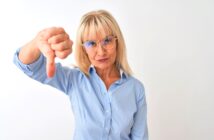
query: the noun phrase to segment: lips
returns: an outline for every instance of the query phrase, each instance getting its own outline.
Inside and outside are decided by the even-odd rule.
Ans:
[[[109,59],[107,58],[101,58],[103,59],[98,59],[97,61],[101,62],[105,62]]]

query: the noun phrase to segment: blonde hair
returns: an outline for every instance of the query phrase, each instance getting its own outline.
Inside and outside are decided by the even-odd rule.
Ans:
[[[105,36],[103,35],[110,34],[116,36],[117,38],[116,62],[115,63],[118,69],[122,69],[123,71],[129,75],[131,75],[132,72],[127,60],[125,42],[121,31],[118,24],[112,15],[108,12],[104,10],[99,10],[97,11],[92,11],[85,14],[81,19],[79,27],[77,31],[76,42],[75,54],[76,60],[77,65],[80,69],[83,72],[87,75],[89,75],[88,71],[91,64],[91,63],[86,52],[83,47],[82,44],[84,40],[83,40],[86,36],[95,35],[99,34]]]

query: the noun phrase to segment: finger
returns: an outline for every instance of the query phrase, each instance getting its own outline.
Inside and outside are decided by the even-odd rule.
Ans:
[[[73,43],[70,39],[66,39],[68,40],[61,42],[57,44],[53,44],[51,45],[51,49],[55,50],[56,51],[62,51],[66,50],[71,49],[71,48],[73,44]]]
[[[64,59],[70,55],[72,51],[72,49],[67,49],[69,50],[59,51],[55,51],[56,58],[57,57],[61,59]]]
[[[39,48],[42,53],[46,58],[46,72],[48,77],[53,77],[55,72],[55,54],[54,50],[52,50],[49,44],[45,43],[40,43],[43,44],[39,46]]]
[[[46,72],[48,77],[50,78],[54,76],[55,72],[55,56],[53,55],[48,57],[47,56],[46,68]]]
[[[40,50],[46,58],[50,56],[54,55],[54,50],[51,49],[51,45],[45,42],[46,41],[41,41],[38,46]]]
[[[51,44],[56,44],[64,41],[68,39],[69,37],[66,33],[63,33],[55,35],[48,39],[48,43]]]
[[[46,41],[53,36],[60,34],[61,34],[65,33],[65,31],[63,28],[59,27],[51,27],[53,28],[48,28],[41,31],[40,33],[43,39]]]

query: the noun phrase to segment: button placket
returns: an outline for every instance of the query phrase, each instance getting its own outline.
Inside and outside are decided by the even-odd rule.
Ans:
[[[105,96],[105,113],[104,111],[105,117],[105,127],[104,125],[105,133],[108,135],[110,133],[111,125],[111,115],[112,117],[111,112],[111,103],[109,99],[109,93],[106,93]]]

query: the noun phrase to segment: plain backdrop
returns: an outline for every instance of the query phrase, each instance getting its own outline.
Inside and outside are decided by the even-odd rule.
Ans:
[[[145,87],[148,106],[148,123],[150,140],[214,140],[214,134],[214,71],[214,0],[106,0],[5,0],[1,0],[0,3],[0,140],[71,140],[73,133],[75,124],[69,100],[65,94],[55,89],[32,80],[25,75],[13,65],[13,55],[16,49],[20,47],[32,39],[41,30],[48,27],[59,26],[64,27],[69,34],[72,40],[75,40],[77,28],[80,19],[83,14],[91,10],[104,9],[110,11],[119,24],[126,40],[128,60],[134,72],[134,76],[143,82]],[[68,65],[75,62],[72,55],[65,60],[56,60],[64,64]]]

